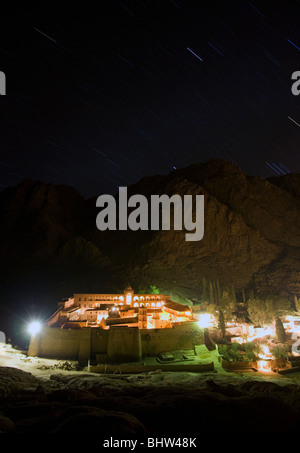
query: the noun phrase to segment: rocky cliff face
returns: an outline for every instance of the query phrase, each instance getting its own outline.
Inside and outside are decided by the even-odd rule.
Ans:
[[[214,160],[203,164],[195,164],[163,176],[147,177],[128,189],[128,196],[135,193],[147,196],[154,194],[203,194],[205,198],[205,227],[204,238],[198,242],[186,242],[184,231],[112,231],[100,232],[96,227],[96,199],[84,200],[73,188],[30,181],[26,181],[18,187],[4,190],[0,193],[2,219],[0,223],[1,242],[0,247],[3,288],[25,287],[30,280],[32,289],[41,284],[41,293],[55,290],[62,297],[77,291],[120,291],[128,281],[136,291],[154,284],[162,291],[197,301],[202,293],[202,281],[218,280],[221,287],[234,286],[237,292],[243,289],[265,294],[274,293],[290,297],[300,296],[300,175],[294,174],[274,178],[264,179],[245,175],[238,167],[228,161]]]
[[[148,267],[157,279],[162,275],[172,275],[177,285],[193,288],[194,295],[202,275],[209,279],[218,279],[223,285],[232,284],[238,288],[252,288],[256,291],[264,293],[278,293],[286,295],[299,294],[299,282],[300,202],[296,192],[300,179],[299,175],[288,176],[269,180],[245,175],[239,168],[228,162],[216,160],[203,164],[196,164],[184,169],[173,172],[168,178],[165,188],[166,193],[203,193],[205,197],[205,230],[204,239],[198,243],[186,243],[178,232],[160,232],[153,239],[150,245]],[[134,190],[142,192],[143,181]],[[150,178],[148,185],[152,183]]]

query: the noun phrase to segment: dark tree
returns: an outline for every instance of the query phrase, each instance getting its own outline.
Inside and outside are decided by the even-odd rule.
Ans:
[[[285,343],[286,339],[286,335],[284,327],[282,322],[280,318],[278,317],[276,317],[275,320],[275,324],[276,334],[277,338],[280,343]]]
[[[219,323],[219,327],[221,334],[222,339],[225,340],[226,335],[226,331],[225,320],[223,310],[219,310],[219,320],[218,318]]]
[[[242,289],[242,297],[243,303],[246,303],[246,298],[244,289]]]
[[[210,303],[213,304],[215,303],[213,290],[213,286],[212,281],[210,281],[209,286],[209,293]]]
[[[202,296],[202,301],[205,302],[207,301],[207,297],[206,284],[206,280],[204,276],[202,282],[203,283]]]

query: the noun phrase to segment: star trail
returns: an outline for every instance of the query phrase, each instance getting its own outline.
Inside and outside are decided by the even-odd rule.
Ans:
[[[11,11],[3,11],[2,38],[0,48],[0,70],[6,74],[6,95],[0,97],[1,107],[0,127],[1,131],[0,188],[17,185],[26,178],[74,186],[85,198],[103,193],[116,193],[118,186],[128,186],[148,175],[168,173],[174,169],[215,158],[226,159],[238,164],[246,173],[263,177],[300,171],[300,103],[300,96],[293,96],[291,74],[300,70],[300,5],[298,1],[261,2],[212,0],[198,2],[196,7],[185,1],[114,0],[96,5],[90,1],[78,6],[65,1],[29,2]]]

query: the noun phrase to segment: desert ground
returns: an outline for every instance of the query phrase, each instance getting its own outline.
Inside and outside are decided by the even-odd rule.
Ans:
[[[214,371],[198,373],[157,371],[134,374],[104,374],[90,373],[85,369],[79,370],[77,362],[30,357],[25,352],[19,351],[8,345],[2,344],[0,354],[0,433],[61,433],[96,432],[99,439],[104,436],[135,436],[139,435],[154,436],[200,436],[204,432],[217,430],[221,432],[225,432],[241,430],[248,433],[295,432],[300,420],[300,373],[293,373],[283,376],[275,373],[234,373],[224,371],[216,360]]]

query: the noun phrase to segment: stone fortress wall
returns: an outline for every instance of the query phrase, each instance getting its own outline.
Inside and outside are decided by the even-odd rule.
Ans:
[[[133,327],[128,327],[124,326],[120,327],[115,326],[107,330],[86,327],[79,329],[63,329],[52,327],[44,326],[40,333],[33,337],[31,339],[28,351],[28,356],[37,356],[49,358],[76,360],[80,362],[86,362],[90,360],[96,363],[115,363],[140,361],[143,357],[152,356],[156,356],[161,353],[174,350],[194,349],[196,345],[205,344],[205,329],[200,328],[197,322],[189,322],[181,325],[175,326],[169,329],[140,329]]]

